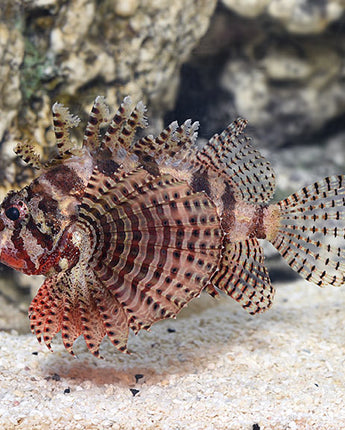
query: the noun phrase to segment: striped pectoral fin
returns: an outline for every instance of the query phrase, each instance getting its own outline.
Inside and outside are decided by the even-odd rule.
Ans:
[[[85,277],[80,275],[80,271],[77,273],[63,272],[46,280],[39,290],[29,309],[29,314],[32,330],[40,343],[42,338],[47,346],[51,350],[51,341],[56,334],[61,331],[63,343],[67,351],[74,356],[73,345],[78,336],[83,335],[88,348],[94,356],[100,357],[99,347],[105,335],[109,337],[112,343],[122,352],[127,352],[126,346],[128,335],[128,321],[122,307],[111,293],[99,282],[95,283],[95,279],[91,270],[87,268]]]
[[[96,293],[94,297],[98,312],[102,321],[105,332],[109,339],[118,350],[127,353],[127,345],[129,329],[127,316],[122,307],[115,297],[110,293],[108,289],[104,287]]]
[[[160,219],[156,219],[156,226],[147,231],[137,230],[130,232],[126,232],[128,240],[124,239],[124,246],[116,247],[110,264],[104,261],[97,268],[100,277],[121,304],[127,315],[129,326],[136,332],[143,328],[147,329],[155,322],[164,318],[175,317],[180,310],[192,299],[200,294],[201,290],[206,286],[217,265],[219,253],[218,245],[219,235],[213,234],[213,230],[218,233],[216,226],[212,225],[212,220],[205,231],[195,226],[185,229],[157,225]],[[123,234],[119,231],[119,237],[124,238]],[[204,215],[206,221],[209,217]]]
[[[168,175],[153,177],[144,171],[135,171],[118,181],[107,180],[108,188],[98,187],[93,200],[91,194],[95,188],[90,188],[90,196],[85,198],[80,211],[79,222],[90,224],[97,233],[97,243],[90,263],[98,277],[115,297],[125,310],[130,327],[135,331],[149,326],[160,319],[174,316],[186,303],[201,292],[216,268],[219,260],[222,234],[216,209],[204,193],[193,193],[187,183],[175,179]]]
[[[255,314],[266,310],[271,306],[274,295],[274,289],[272,285],[266,268],[264,265],[264,257],[263,250],[256,238],[246,240],[239,242],[226,242],[221,261],[219,266],[219,270],[214,274],[211,280],[212,284],[229,295],[251,314]]]
[[[272,198],[275,188],[275,176],[272,168],[270,164],[251,144],[251,139],[242,134],[247,123],[244,119],[239,118],[228,126],[220,135],[216,134],[209,141],[201,150],[196,153],[194,164],[198,165],[205,169],[209,169],[223,176],[226,180],[230,182],[235,192],[235,197],[251,203],[266,202]]]
[[[111,289],[122,304],[128,316],[129,325],[136,333],[141,329],[147,329],[155,322],[167,318],[174,318],[178,313],[189,301],[198,296],[209,280],[211,274],[215,268],[215,257],[216,251],[208,249],[189,251],[181,249],[167,249],[163,248],[155,250],[160,255],[166,255],[164,266],[160,261],[148,263],[135,264],[132,268],[132,272],[123,280],[121,285],[114,285]]]
[[[300,190],[275,205],[279,219],[279,224],[271,241],[283,257],[294,270],[307,280],[321,286],[331,285],[340,286],[345,284],[345,175],[339,175],[326,178]]]
[[[61,329],[62,323],[64,302],[61,287],[63,287],[63,281],[60,274],[45,280],[45,281],[32,301],[29,310],[29,314],[31,330],[36,336],[39,342],[41,342],[42,337],[48,348],[51,349],[51,342],[53,338]]]

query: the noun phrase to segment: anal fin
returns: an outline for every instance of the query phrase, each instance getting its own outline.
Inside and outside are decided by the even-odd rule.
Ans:
[[[222,258],[219,265],[219,269],[213,276],[211,280],[212,284],[227,294],[242,305],[242,307],[251,314],[255,314],[266,310],[271,306],[274,294],[274,289],[272,285],[266,268],[264,264],[264,255],[263,250],[256,238],[235,242],[225,242]]]

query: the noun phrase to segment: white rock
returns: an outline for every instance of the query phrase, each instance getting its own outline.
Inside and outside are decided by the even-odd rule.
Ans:
[[[116,0],[115,2],[114,9],[117,15],[121,16],[126,18],[132,16],[135,12],[138,6],[138,0]]]
[[[264,12],[267,6],[271,0],[222,0],[223,4],[236,12],[241,15],[249,17],[254,17]]]

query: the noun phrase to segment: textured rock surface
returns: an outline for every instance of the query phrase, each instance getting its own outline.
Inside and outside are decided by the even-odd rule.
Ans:
[[[251,124],[259,128],[262,141],[267,135],[267,141],[272,143],[272,138],[278,143],[283,143],[296,137],[309,136],[327,124],[331,120],[345,113],[344,51],[336,46],[339,42],[338,37],[328,40],[318,40],[315,46],[315,41],[307,40],[297,46],[291,41],[287,43],[272,39],[267,35],[262,34],[263,38],[261,42],[254,40],[249,52],[251,56],[229,60],[224,68],[221,79],[221,89],[233,95],[236,110],[251,119]]]
[[[288,32],[278,19],[266,13],[253,18],[243,17],[224,8],[218,8],[209,30],[195,51],[192,60],[187,63],[183,70],[182,86],[178,100],[177,108],[168,119],[178,116],[180,120],[188,114],[202,121],[201,136],[206,137],[220,130],[238,114],[246,118],[254,129],[250,134],[259,139],[258,146],[271,147],[311,142],[319,144],[333,134],[344,130],[345,104],[345,32],[341,19],[328,26],[323,32],[316,34],[299,35]],[[259,7],[263,2],[253,2]],[[305,13],[311,9],[306,7]],[[295,2],[285,2],[286,5]],[[314,2],[320,4],[325,2]]]
[[[1,95],[0,100],[0,108],[2,113],[0,121],[0,139],[2,139],[6,131],[10,126],[13,120],[16,116],[21,103],[20,78],[20,66],[23,60],[24,52],[24,44],[20,34],[17,28],[13,28],[5,22],[0,22],[0,74],[1,78],[0,83],[0,91]]]
[[[81,116],[86,116],[95,97],[100,94],[105,95],[111,106],[117,106],[124,96],[130,94],[135,101],[141,99],[149,104],[151,112],[160,121],[165,109],[173,107],[179,79],[179,70],[200,38],[205,33],[217,0],[188,1],[148,0],[140,2],[133,0],[108,0],[101,2],[94,0],[78,0],[71,2],[63,2],[55,0],[33,0],[24,3],[5,1],[0,16],[0,85],[1,97],[0,138],[3,142],[2,149],[2,183],[16,181],[22,183],[28,178],[20,178],[19,169],[12,164],[13,156],[10,150],[17,139],[24,137],[38,142],[41,147],[49,150],[51,135],[49,128],[51,124],[50,107],[57,100],[77,109]]]
[[[17,118],[21,108],[22,96],[20,86],[20,69],[24,56],[24,41],[18,28],[14,25],[15,19],[12,13],[6,14],[4,10],[4,17],[0,21],[0,113],[0,139],[3,143],[1,148],[2,156],[0,162],[0,178],[2,183],[0,189],[4,182],[13,182],[14,178],[14,166],[8,166],[8,160],[13,158],[13,154],[8,155],[7,151],[8,143],[11,142],[11,130],[13,126],[17,126]]]
[[[223,4],[232,10],[244,16],[251,17],[255,17],[263,13],[267,13],[268,15],[281,21],[286,28],[292,32],[301,34],[316,33],[323,31],[328,24],[340,18],[345,8],[345,3],[341,0],[323,0],[321,1],[305,0],[222,0]]]

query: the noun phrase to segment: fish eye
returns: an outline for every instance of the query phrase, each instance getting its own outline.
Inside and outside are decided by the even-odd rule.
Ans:
[[[10,206],[5,212],[5,214],[10,220],[15,221],[20,217],[20,213],[17,207],[13,206]]]

